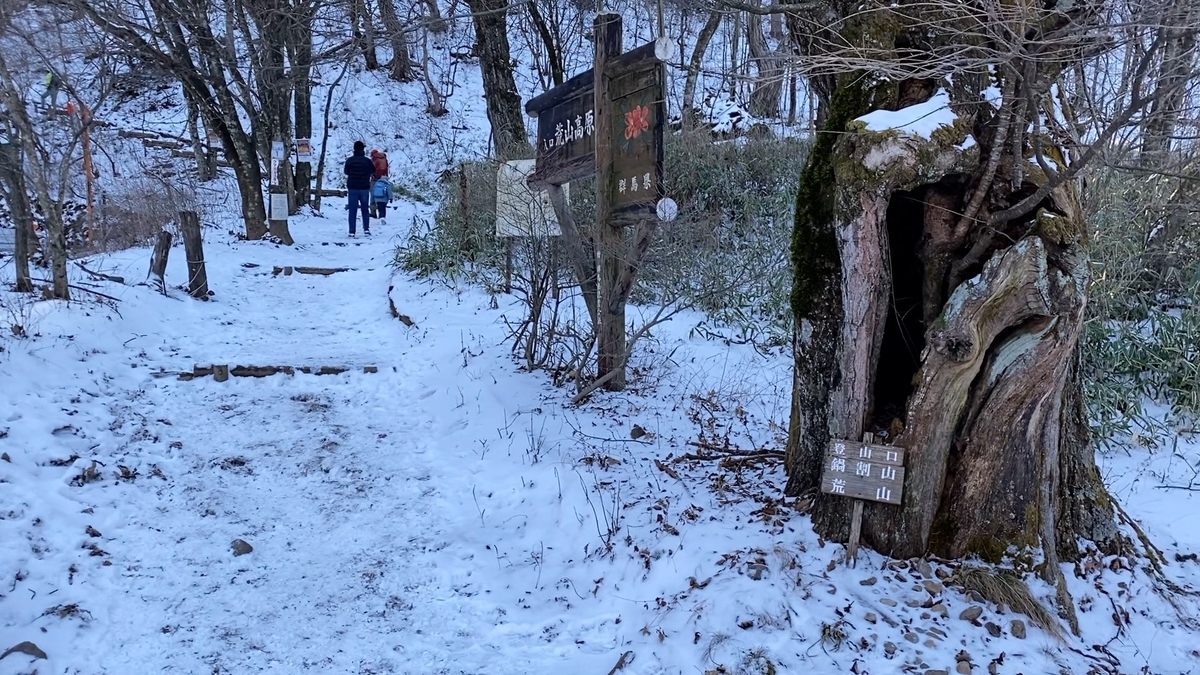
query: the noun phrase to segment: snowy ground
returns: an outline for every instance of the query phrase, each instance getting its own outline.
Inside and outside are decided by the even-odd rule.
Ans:
[[[45,662],[19,652],[0,660],[0,674],[43,673],[608,673],[628,651],[623,674],[956,671],[956,654],[979,673],[1090,672],[1193,672],[1200,642],[1149,587],[1142,571],[1100,566],[1070,578],[1085,635],[1063,644],[1019,616],[942,584],[940,565],[889,561],[868,552],[854,571],[838,565],[843,547],[818,541],[806,519],[778,502],[783,474],[776,460],[730,468],[714,460],[678,461],[701,436],[745,448],[779,448],[790,371],[785,359],[687,338],[686,319],[661,331],[644,356],[638,391],[573,408],[541,376],[518,372],[503,341],[510,300],[470,289],[391,276],[392,239],[418,208],[402,206],[372,239],[346,240],[343,211],[334,202],[325,213],[293,222],[296,248],[226,240],[211,232],[206,247],[212,302],[160,296],[146,287],[101,283],[95,288],[121,300],[116,304],[38,302],[10,312],[35,338],[4,340],[0,361],[0,587],[0,650],[30,640],[49,657]],[[1179,584],[1197,586],[1196,493],[1162,484],[1190,484],[1200,451],[1186,436],[1175,446],[1113,455],[1103,466],[1117,494],[1168,555],[1167,573]],[[208,363],[351,367],[344,375],[182,380],[158,375]],[[89,263],[136,283],[148,261],[142,248]],[[351,268],[334,276],[272,275],[283,264]],[[167,277],[174,284],[186,279],[182,249],[176,248]],[[417,324],[409,328],[390,315],[390,299]],[[234,539],[248,541],[254,551],[235,557]],[[974,623],[959,617],[972,606],[982,611]],[[650,433],[634,441],[634,423]]]

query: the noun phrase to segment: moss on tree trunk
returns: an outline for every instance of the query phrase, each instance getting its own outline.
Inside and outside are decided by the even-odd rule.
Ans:
[[[1048,578],[1057,572],[1057,561],[1076,557],[1079,538],[1105,545],[1119,541],[1110,500],[1101,484],[1089,443],[1076,361],[1087,288],[1086,229],[1073,188],[1055,189],[1034,215],[999,224],[945,217],[946,210],[960,214],[970,186],[985,185],[984,216],[998,202],[1033,192],[1044,177],[1024,166],[1024,180],[1013,181],[1009,161],[996,176],[985,175],[986,141],[970,152],[960,147],[972,120],[961,120],[924,138],[893,131],[869,132],[853,120],[896,93],[866,87],[861,77],[843,77],[833,98],[829,121],[817,141],[800,183],[792,254],[796,274],[792,302],[796,320],[794,393],[787,451],[788,494],[797,495],[818,488],[826,446],[832,437],[855,440],[868,430],[907,450],[903,505],[867,504],[862,538],[871,548],[900,558],[932,553],[955,558],[973,554],[994,560],[1017,548],[1043,547]],[[814,527],[827,539],[846,540],[851,500],[818,494],[813,509]]]

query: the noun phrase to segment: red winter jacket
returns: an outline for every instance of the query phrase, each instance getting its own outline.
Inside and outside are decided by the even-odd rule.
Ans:
[[[389,172],[388,162],[386,154],[374,148],[371,152],[371,157],[374,167],[374,178],[379,179],[387,176]]]

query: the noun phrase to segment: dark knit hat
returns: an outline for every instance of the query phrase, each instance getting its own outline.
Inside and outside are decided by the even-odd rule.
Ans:
[[[354,143],[354,152],[359,153],[357,152],[362,152],[365,150],[365,146],[364,142],[360,140]]]

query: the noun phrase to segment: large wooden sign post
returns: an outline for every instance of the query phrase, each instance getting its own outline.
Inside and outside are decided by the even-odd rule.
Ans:
[[[597,375],[611,391],[625,386],[625,304],[656,223],[656,213],[666,221],[673,217],[673,202],[663,199],[663,130],[666,117],[663,62],[672,56],[674,43],[663,38],[622,54],[622,26],[619,14],[600,14],[594,21],[595,54],[594,67],[526,103],[526,113],[538,119],[537,168],[527,183],[535,190],[548,189],[572,264],[585,296],[594,288],[597,300],[590,304],[597,341]],[[596,175],[596,228],[594,240],[599,252],[599,272],[572,219],[559,189],[564,183]],[[632,242],[627,241],[625,226],[639,223]]]
[[[852,565],[856,563],[863,511],[863,500],[874,501],[895,505],[901,505],[904,476],[904,449],[900,447],[873,445],[875,438],[873,434],[865,434],[862,443],[844,440],[832,439],[825,456],[821,484],[822,493],[846,496],[854,499],[850,532],[847,548],[847,558]]]

